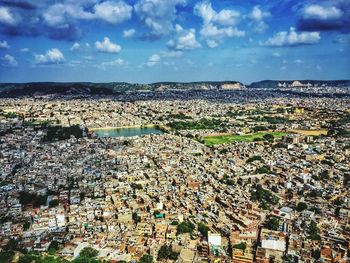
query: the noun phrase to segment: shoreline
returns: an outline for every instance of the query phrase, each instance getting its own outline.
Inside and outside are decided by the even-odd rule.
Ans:
[[[101,131],[108,130],[123,129],[140,128],[154,128],[157,126],[153,124],[147,124],[145,125],[137,125],[119,126],[115,126],[97,127],[88,127],[87,129],[90,131]]]

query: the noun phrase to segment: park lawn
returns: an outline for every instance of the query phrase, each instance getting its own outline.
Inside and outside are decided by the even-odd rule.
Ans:
[[[210,146],[218,144],[230,143],[235,142],[251,142],[256,138],[263,138],[264,135],[268,134],[272,134],[274,137],[279,139],[283,136],[289,134],[286,132],[259,132],[255,133],[242,135],[230,135],[210,136],[205,136],[203,137],[204,143],[206,146]]]

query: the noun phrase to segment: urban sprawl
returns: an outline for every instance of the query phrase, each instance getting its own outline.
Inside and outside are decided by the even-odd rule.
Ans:
[[[82,98],[66,95],[12,98],[0,98],[0,262],[152,262],[232,262],[236,263],[255,262],[350,262],[350,96],[326,96],[328,87],[319,87],[319,96],[300,96],[282,91],[288,86],[280,82],[278,96],[271,90],[244,91],[240,86],[228,92],[226,99],[216,99],[207,95],[214,91],[197,92],[195,97],[180,98],[163,96],[142,98],[138,93],[125,95],[123,99],[116,99],[112,96],[86,96]],[[131,137],[98,137],[116,127],[130,130],[135,128],[159,130],[161,134],[149,134]],[[289,89],[317,93],[317,88],[297,81]],[[349,93],[349,89],[342,89],[342,94]]]

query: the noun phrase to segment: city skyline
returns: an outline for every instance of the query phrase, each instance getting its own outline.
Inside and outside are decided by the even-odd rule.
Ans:
[[[348,79],[350,70],[349,58],[349,23],[350,19],[349,0],[327,1],[245,1],[241,3],[233,1],[209,1],[179,0],[171,1],[149,0],[109,1],[86,0],[73,1],[67,0],[41,2],[0,0],[0,82],[59,81],[66,82],[75,81],[148,83],[162,81],[194,81],[237,80],[246,84],[263,79]]]

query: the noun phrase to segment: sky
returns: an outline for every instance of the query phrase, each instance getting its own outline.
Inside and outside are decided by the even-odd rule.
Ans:
[[[286,0],[152,0],[0,0],[0,82],[28,82],[47,81],[70,82],[75,81],[149,83],[161,81],[240,81],[246,84],[265,79],[290,80],[315,79],[350,79],[350,0],[308,0],[304,1]]]

